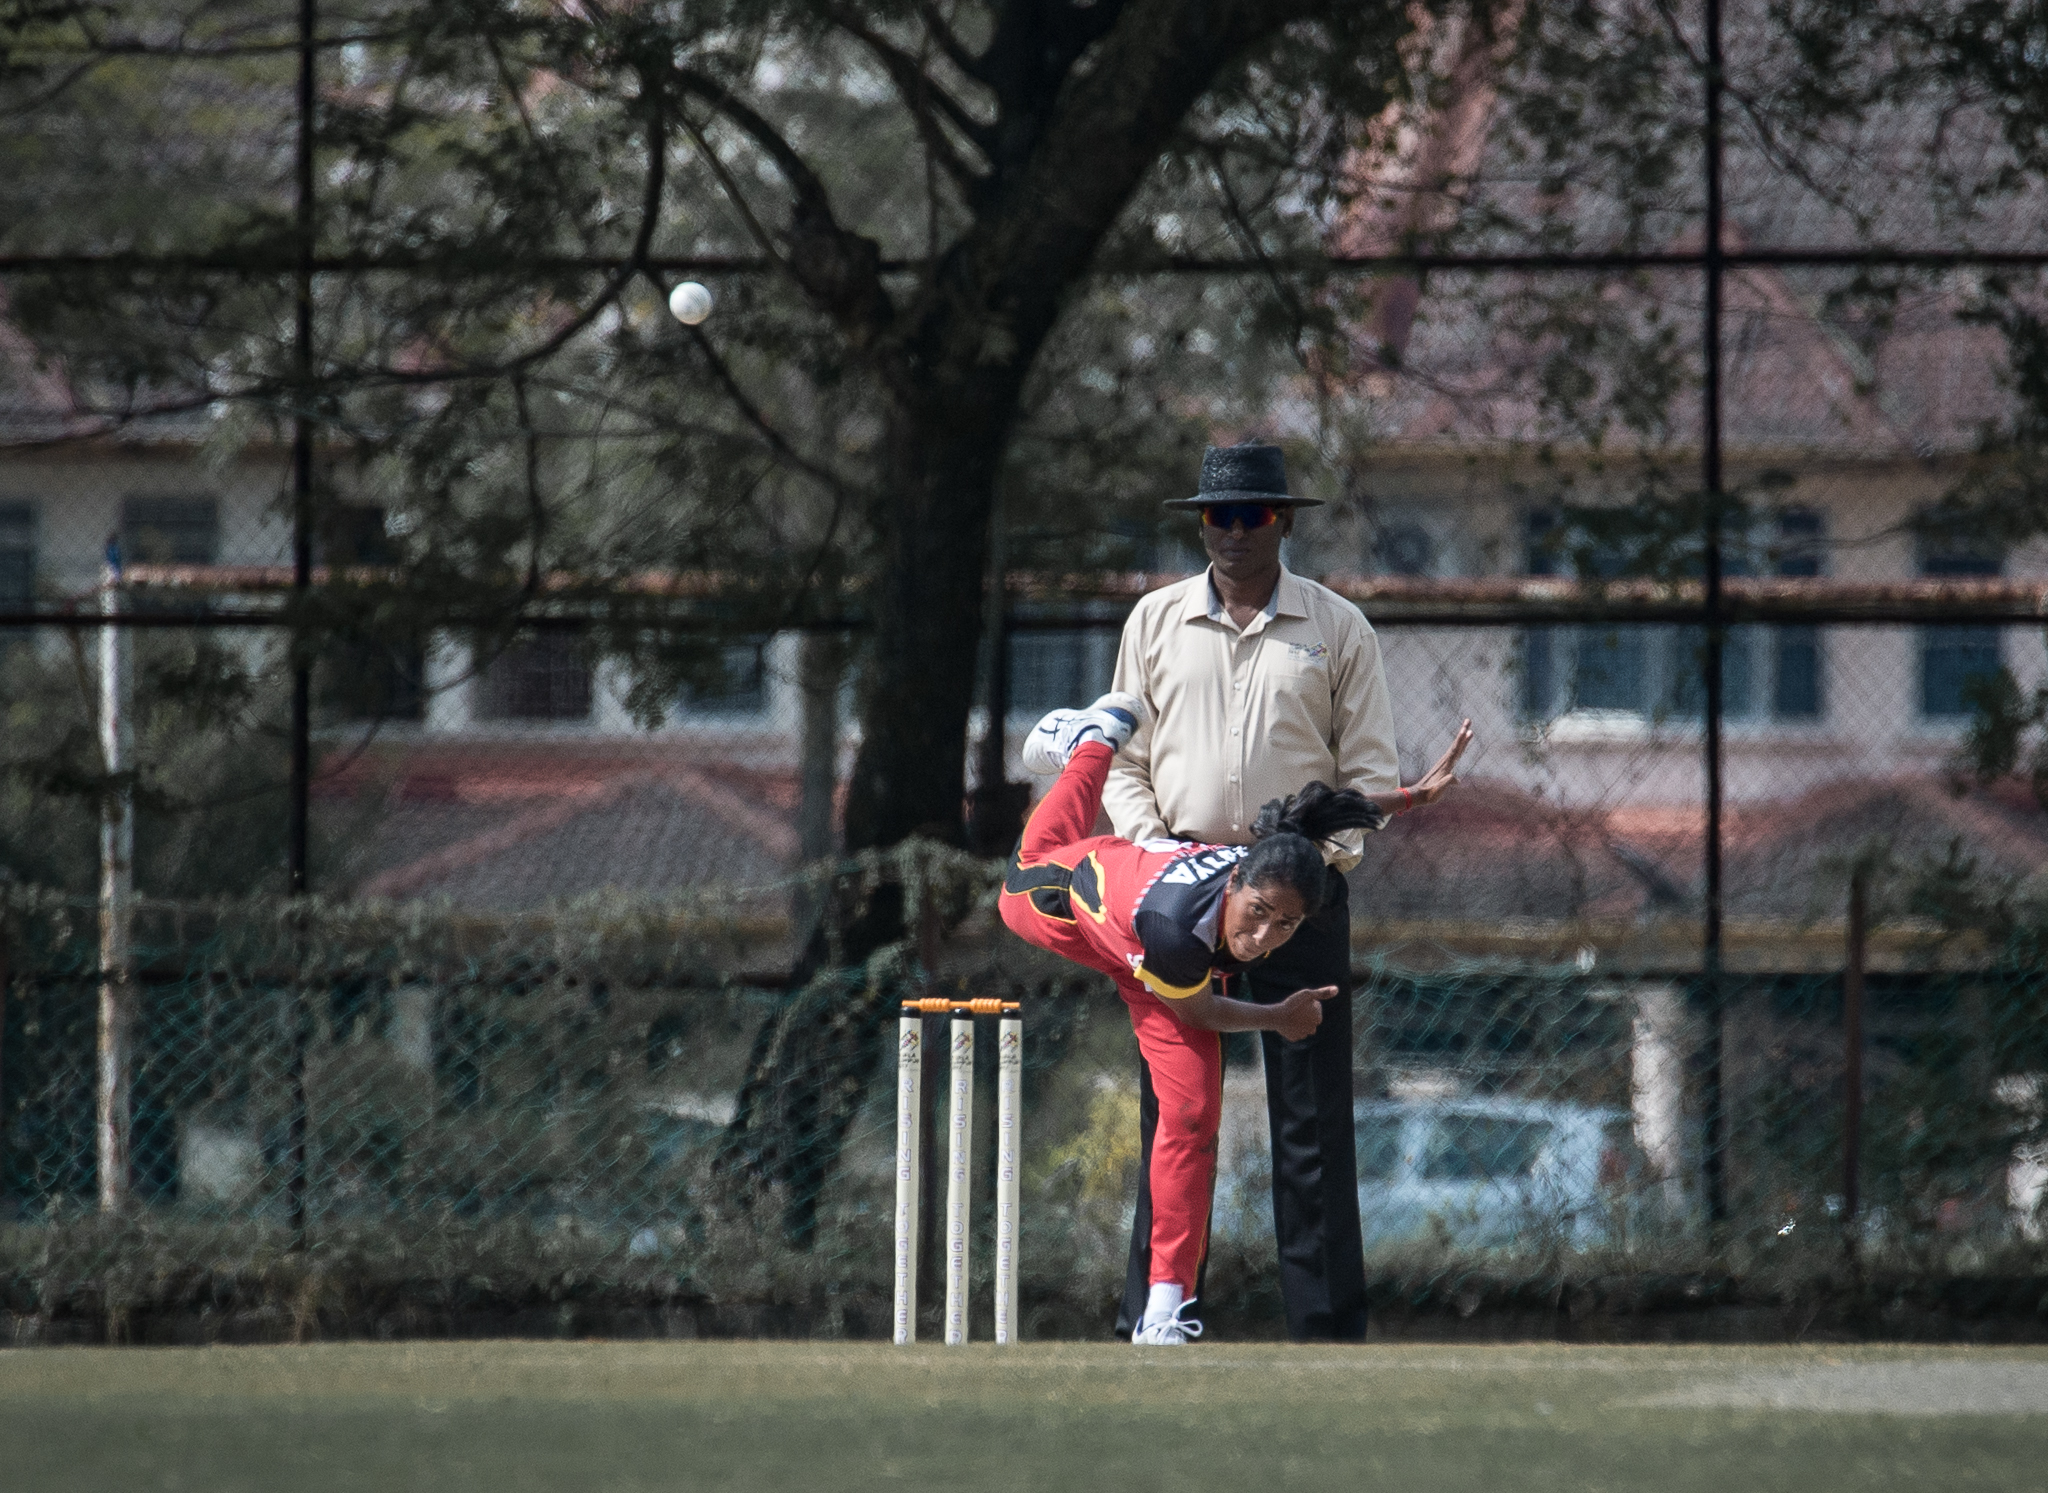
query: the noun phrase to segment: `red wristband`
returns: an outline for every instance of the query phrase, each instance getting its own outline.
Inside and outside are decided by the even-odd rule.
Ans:
[[[1397,790],[1402,794],[1403,800],[1402,809],[1396,812],[1406,812],[1413,807],[1411,791],[1404,787]]]

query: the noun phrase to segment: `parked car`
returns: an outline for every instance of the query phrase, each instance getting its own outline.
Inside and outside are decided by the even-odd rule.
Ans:
[[[1577,1249],[1618,1242],[1637,1220],[1646,1169],[1625,1110],[1491,1096],[1411,1101],[1370,1101],[1357,1105],[1359,1199],[1366,1246],[1437,1242],[1460,1248],[1542,1247],[1551,1243]]]

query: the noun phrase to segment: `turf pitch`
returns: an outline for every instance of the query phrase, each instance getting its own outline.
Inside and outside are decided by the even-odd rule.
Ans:
[[[1199,1490],[1265,1488],[1681,1490],[2048,1489],[2048,1352],[2040,1349],[1462,1346],[1291,1347],[1213,1343],[1173,1351],[1090,1345],[897,1349],[876,1344],[502,1342],[191,1349],[34,1349],[0,1352],[0,1488],[28,1490],[422,1490],[426,1493],[704,1489]]]

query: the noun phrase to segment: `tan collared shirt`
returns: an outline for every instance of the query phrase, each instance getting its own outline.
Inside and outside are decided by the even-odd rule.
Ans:
[[[1135,841],[1165,836],[1229,845],[1249,842],[1251,820],[1266,801],[1295,793],[1312,780],[1377,793],[1400,786],[1391,708],[1377,636],[1356,607],[1327,588],[1283,570],[1268,607],[1240,631],[1224,610],[1207,572],[1143,596],[1123,629],[1113,687],[1142,697],[1151,719],[1116,758],[1103,799],[1117,835]],[[1325,856],[1342,871],[1360,860],[1363,832],[1351,832]]]

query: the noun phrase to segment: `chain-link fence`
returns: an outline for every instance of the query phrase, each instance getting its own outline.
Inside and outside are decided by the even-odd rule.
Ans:
[[[0,20],[0,806],[0,1308],[44,1324],[66,1311],[213,1310],[246,1278],[299,1321],[376,1299],[557,1303],[601,1287],[734,1329],[880,1333],[891,1209],[890,1023],[898,995],[972,991],[1026,1004],[1025,1330],[1094,1333],[1116,1288],[1137,1158],[1134,1043],[1107,988],[1008,939],[985,904],[1025,795],[1016,745],[1038,715],[1106,688],[1134,596],[1201,563],[1193,525],[1159,519],[1209,441],[1280,441],[1302,497],[1286,558],[1356,600],[1376,625],[1409,776],[1470,716],[1478,738],[1455,796],[1377,835],[1353,880],[1361,1210],[1381,1304],[1575,1280],[1816,1280],[1848,1262],[1914,1280],[2032,1278],[2043,1269],[2048,783],[2042,476],[2048,291],[2032,42],[1950,18],[1829,18],[1771,6],[1406,14],[1413,35],[1290,27],[1113,187],[1080,248],[1005,258],[1042,206],[1007,200],[992,141],[1108,140],[1128,123],[1068,121],[1100,6],[1065,61],[997,66],[1046,90],[1029,100],[989,85],[938,8],[843,7],[804,32],[691,8],[149,3]],[[1250,1326],[1276,1308],[1257,1050],[1230,1043],[1209,1309]],[[718,310],[681,325],[663,302],[696,276]],[[1102,149],[1015,180],[1073,179]]]
[[[108,980],[99,900],[20,886],[9,894],[0,1054],[0,1223],[15,1293],[160,1295],[164,1282],[318,1260],[333,1292],[388,1290],[421,1274],[506,1294],[622,1290],[696,1304],[729,1330],[884,1331],[894,1179],[894,1001],[939,990],[1022,999],[1026,1015],[1024,1287],[1027,1332],[1095,1332],[1116,1292],[1137,1162],[1135,1048],[1109,987],[1017,943],[989,915],[997,863],[930,846],[839,866],[804,849],[843,783],[847,726],[833,728],[831,770],[806,782],[804,636],[747,645],[748,702],[640,728],[591,706],[579,729],[450,721],[436,691],[489,698],[483,671],[429,687],[413,720],[324,730],[315,763],[314,836],[345,895],[308,902],[139,898],[125,980]],[[1695,628],[1583,618],[1512,626],[1384,625],[1379,629],[1410,777],[1467,715],[1479,734],[1456,794],[1376,836],[1353,879],[1360,1202],[1375,1285],[1385,1299],[1468,1296],[1473,1285],[1633,1276],[1810,1278],[1843,1260],[1926,1279],[2037,1270],[2044,1214],[2042,962],[2037,904],[2048,817],[2020,779],[1978,786],[1963,757],[1975,684],[1948,676],[2002,668],[2029,689],[2044,673],[2036,628],[1739,625],[1727,645],[1753,671],[1725,725],[1724,916],[1715,975],[1702,963],[1702,718],[1676,681],[1701,644]],[[1250,1330],[1274,1304],[1263,1085],[1248,1042],[1230,1047],[1210,1295]],[[1114,626],[1047,627],[1011,633],[1011,749],[1042,703],[1084,698],[1107,682]],[[791,988],[820,908],[879,895],[907,897],[916,938]],[[107,1012],[125,1027],[125,1183],[113,1222],[102,1222]],[[280,789],[254,785],[247,804],[226,793],[180,833],[224,856],[233,825],[276,850]],[[10,668],[76,664],[49,638],[17,647]],[[975,1256],[985,1279],[992,1223],[982,1197]],[[138,655],[190,645],[138,629]]]

